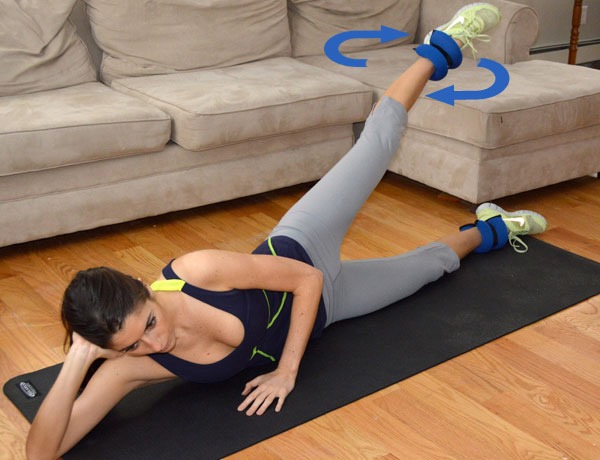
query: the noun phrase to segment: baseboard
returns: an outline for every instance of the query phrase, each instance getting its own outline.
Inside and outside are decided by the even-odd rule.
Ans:
[[[531,59],[538,59],[564,63],[568,63],[569,51],[569,44],[560,44],[558,45],[548,46],[533,48],[530,51]],[[591,40],[584,42],[580,42],[577,50],[576,63],[588,66],[588,64],[600,61],[600,40]]]
[[[590,62],[581,64],[583,66],[600,70],[600,60]]]

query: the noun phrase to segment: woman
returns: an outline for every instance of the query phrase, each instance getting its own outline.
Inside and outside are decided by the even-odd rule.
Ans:
[[[306,343],[334,322],[372,312],[409,295],[448,272],[455,271],[466,254],[500,249],[519,234],[538,233],[547,227],[543,217],[528,210],[509,213],[490,203],[479,206],[476,223],[461,227],[461,231],[403,255],[383,259],[341,262],[339,256],[341,242],[356,213],[380,180],[397,148],[408,114],[428,79],[442,79],[450,68],[457,68],[462,59],[461,48],[498,22],[500,13],[494,6],[479,3],[462,8],[450,23],[433,32],[416,50],[420,58],[389,88],[370,116],[361,137],[348,154],[287,213],[265,241],[250,255],[217,250],[203,250],[183,255],[169,263],[151,286],[108,268],[95,268],[78,273],[65,292],[62,316],[72,343],[59,375],[32,424],[26,447],[30,458],[56,458],[71,448],[108,413],[132,389],[178,377],[208,383],[225,379],[248,367],[277,361],[277,369],[249,381],[241,393],[246,397],[237,410],[261,416],[275,401],[275,411],[280,411],[288,394],[293,390]],[[99,358],[105,359],[78,398],[78,392],[91,364]]]

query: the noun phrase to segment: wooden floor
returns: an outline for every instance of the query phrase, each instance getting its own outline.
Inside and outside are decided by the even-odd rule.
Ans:
[[[598,296],[521,330],[234,455],[233,459],[452,459],[600,459],[600,300]],[[3,382],[15,375],[63,361],[63,332],[58,315],[62,292],[76,270],[98,265],[109,265],[151,281],[164,263],[183,252],[210,247],[249,251],[260,242],[286,209],[308,188],[300,186],[269,194],[44,241],[0,249],[0,378]],[[455,199],[389,173],[378,188],[351,229],[343,249],[344,259],[383,256],[405,251],[438,238],[473,220],[469,207]],[[532,208],[546,215],[550,228],[540,239],[600,262],[600,180],[589,177],[496,201],[505,208]],[[0,459],[22,459],[28,423],[2,394],[0,398]]]

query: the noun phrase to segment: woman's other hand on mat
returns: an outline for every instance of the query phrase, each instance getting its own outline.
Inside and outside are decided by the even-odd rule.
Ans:
[[[238,411],[242,412],[246,410],[246,415],[250,416],[255,415],[263,415],[276,398],[278,401],[274,411],[278,412],[281,410],[286,398],[295,387],[296,374],[291,371],[279,368],[272,372],[259,376],[247,383],[241,395],[247,397],[238,407]]]
[[[99,358],[109,359],[118,357],[123,355],[123,352],[102,348],[92,343],[85,339],[77,333],[73,331],[72,336],[73,341],[68,354],[76,354],[84,359],[88,358],[91,362]]]

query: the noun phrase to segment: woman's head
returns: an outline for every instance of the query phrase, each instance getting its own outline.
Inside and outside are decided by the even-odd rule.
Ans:
[[[150,298],[150,293],[142,282],[118,271],[107,267],[98,267],[78,272],[65,291],[62,307],[62,320],[67,332],[67,338],[71,337],[72,332],[76,332],[85,339],[103,348],[109,348],[112,336],[122,328],[127,317],[135,311],[136,307]]]

